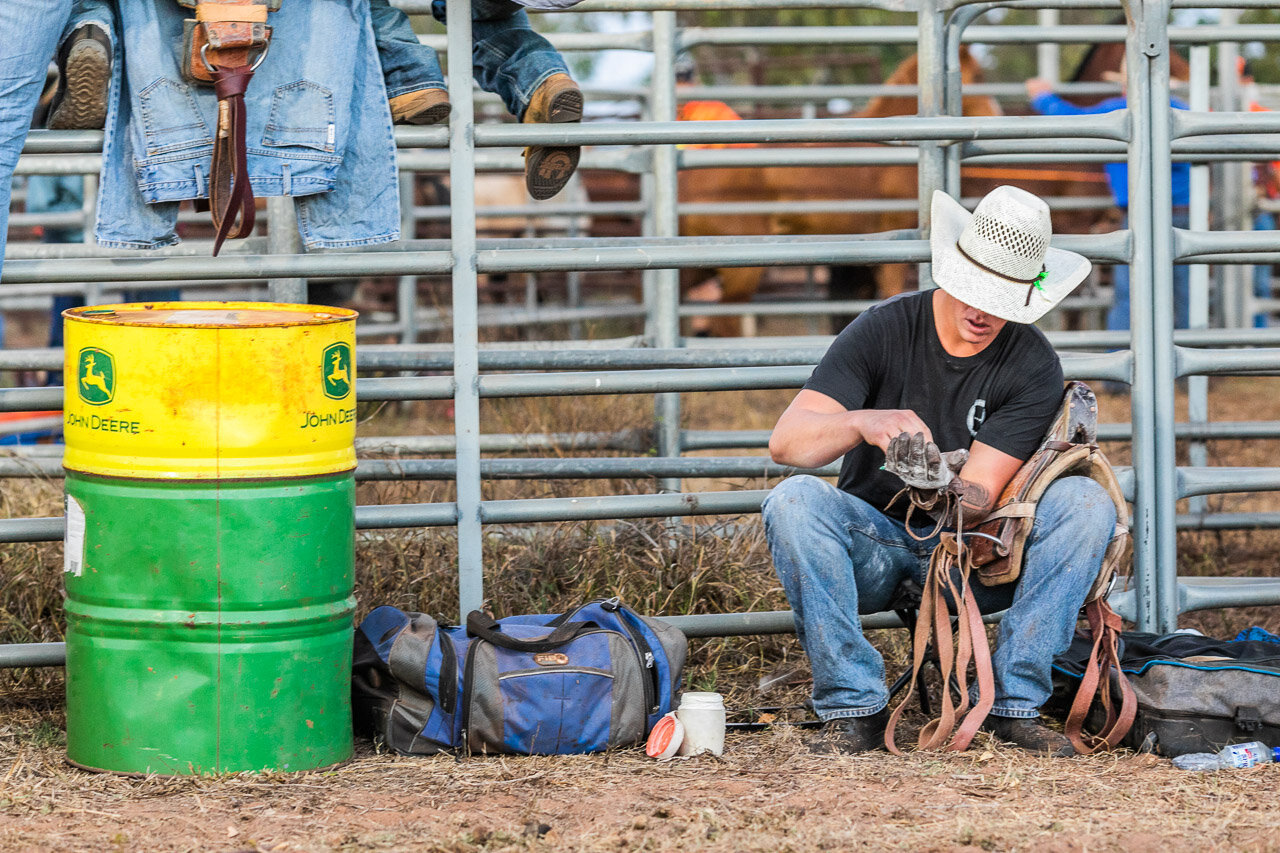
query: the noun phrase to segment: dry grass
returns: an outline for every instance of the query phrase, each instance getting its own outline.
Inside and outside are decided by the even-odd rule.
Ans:
[[[242,774],[200,779],[133,779],[83,773],[66,766],[60,670],[0,671],[0,850],[300,850],[651,850],[658,851],[880,849],[941,850],[1280,850],[1280,769],[1194,776],[1144,756],[1120,755],[1052,761],[1011,752],[984,740],[964,755],[814,757],[800,749],[798,730],[785,724],[757,734],[731,734],[725,758],[654,764],[633,749],[594,757],[410,759],[378,754],[358,739],[356,760],[332,771],[287,775]],[[496,613],[552,612],[593,596],[618,594],[642,612],[672,614],[782,609],[787,605],[772,571],[757,518],[700,519],[675,530],[659,521],[559,524],[485,530],[486,594]],[[455,534],[447,529],[363,532],[356,543],[359,615],[384,602],[453,620],[457,613]],[[793,636],[694,640],[684,686],[721,691],[739,722],[752,722],[766,706],[798,707],[807,691],[807,665]],[[0,643],[58,640],[62,629],[60,548],[56,543],[0,545]],[[485,433],[648,429],[652,409],[638,398],[486,401],[482,414]],[[1181,533],[1179,571],[1184,574],[1274,575],[1280,532]],[[791,395],[782,391],[687,395],[685,417],[689,428],[768,428]],[[1274,379],[1215,382],[1212,409],[1217,420],[1280,419]],[[650,492],[647,482],[554,480],[485,483],[486,499]],[[426,403],[376,414],[377,434],[445,434],[453,429],[448,403]],[[59,514],[60,482],[8,481],[0,498],[2,514],[13,518]],[[1254,623],[1280,631],[1274,607],[1190,614],[1183,623],[1223,637]],[[360,504],[451,500],[450,483],[362,483]],[[1210,465],[1274,465],[1274,442],[1213,442]],[[1274,494],[1211,497],[1215,510],[1276,509]],[[877,633],[892,672],[906,660],[900,632]],[[689,489],[760,488],[764,482],[686,481]],[[1124,399],[1104,398],[1104,417],[1127,421]],[[763,675],[778,675],[781,685],[762,695],[757,685]],[[1115,461],[1126,461],[1126,447],[1109,449]],[[564,456],[605,455],[566,449]]]
[[[25,720],[8,718],[0,733],[0,850],[247,850],[304,851],[406,850],[469,853],[476,851],[765,851],[846,850],[1234,851],[1275,849],[1280,771],[1274,767],[1230,774],[1188,775],[1146,756],[1119,755],[1063,760],[1032,758],[984,741],[963,755],[918,754],[895,760],[879,753],[852,757],[812,756],[802,748],[796,730],[784,726],[760,735],[731,735],[724,756],[658,764],[631,750],[601,756],[455,759],[445,756],[415,760],[376,754],[364,743],[354,760],[332,771],[295,774],[238,774],[206,779],[129,778],[89,774],[67,768],[56,745],[35,743],[22,729]]]

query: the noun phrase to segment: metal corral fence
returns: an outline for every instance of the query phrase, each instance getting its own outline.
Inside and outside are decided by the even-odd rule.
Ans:
[[[364,479],[453,479],[455,502],[358,507],[358,529],[457,526],[461,612],[483,603],[482,525],[589,519],[735,514],[758,512],[764,491],[680,493],[680,477],[776,476],[788,473],[761,457],[686,458],[682,450],[760,447],[767,437],[759,432],[699,433],[679,429],[679,392],[800,387],[829,339],[779,339],[689,347],[680,337],[679,268],[927,262],[928,199],[936,187],[958,195],[961,161],[1109,160],[1127,153],[1130,164],[1130,220],[1143,226],[1111,234],[1061,237],[1054,242],[1104,263],[1131,263],[1133,333],[1054,334],[1068,376],[1131,383],[1133,424],[1104,428],[1102,439],[1132,438],[1134,464],[1121,478],[1134,507],[1135,568],[1132,589],[1112,596],[1119,609],[1146,630],[1172,630],[1180,612],[1211,607],[1280,603],[1280,580],[1200,579],[1180,584],[1176,575],[1177,528],[1280,527],[1280,514],[1176,514],[1178,500],[1207,494],[1280,489],[1280,468],[1177,467],[1175,440],[1280,436],[1277,424],[1210,423],[1195,384],[1190,423],[1177,424],[1172,404],[1177,378],[1280,371],[1280,331],[1206,330],[1207,282],[1199,277],[1192,329],[1173,334],[1172,264],[1280,263],[1280,234],[1206,230],[1208,199],[1202,185],[1191,231],[1171,227],[1169,182],[1150,178],[1168,173],[1172,155],[1198,162],[1272,159],[1280,149],[1280,114],[1207,112],[1207,47],[1193,48],[1203,91],[1193,93],[1190,113],[1169,109],[1169,1],[1127,3],[1128,27],[1054,28],[1014,35],[1018,41],[1126,41],[1129,109],[1091,117],[961,118],[957,59],[960,39],[1004,40],[1002,28],[966,26],[997,4],[923,1],[886,3],[723,0],[587,0],[580,11],[653,10],[651,32],[618,36],[565,36],[557,44],[651,50],[656,60],[647,122],[573,125],[479,125],[457,120],[449,127],[397,129],[403,169],[427,168],[446,146],[452,192],[448,242],[407,241],[393,250],[299,255],[287,204],[273,201],[270,235],[212,263],[198,244],[144,258],[83,247],[42,247],[25,256],[13,252],[4,269],[4,283],[38,289],[48,282],[127,283],[132,287],[266,281],[272,299],[302,301],[307,278],[451,275],[453,343],[449,349],[411,343],[361,347],[358,366],[367,371],[451,370],[451,375],[360,378],[356,390],[361,401],[453,399],[455,436],[359,440],[366,453],[390,444],[420,452],[452,452],[453,460],[362,460],[357,475]],[[914,143],[922,234],[843,235],[808,238],[679,238],[675,178],[680,167],[738,164],[776,152],[677,150],[678,142],[856,142]],[[919,117],[676,123],[673,61],[680,48],[714,39],[867,43],[913,39],[920,56]],[[646,187],[645,237],[479,241],[471,177],[490,149],[528,144],[621,146],[584,154],[583,167],[638,170]],[[478,273],[557,271],[645,270],[645,336],[637,341],[479,349]],[[483,436],[479,420],[480,398],[623,393],[655,395],[654,456],[644,455],[650,439],[636,435]],[[675,12],[684,8],[876,7],[917,13],[916,28],[856,28],[799,32],[783,27],[750,33],[676,29]],[[484,477],[660,477],[660,494],[483,502]],[[449,0],[451,26],[446,39],[455,116],[473,115],[468,0]],[[93,132],[33,133],[22,167],[31,174],[60,171],[59,157],[96,154],[102,134]],[[788,612],[670,617],[692,636],[790,631]],[[1180,41],[1219,44],[1219,67],[1234,71],[1234,41],[1280,40],[1280,28],[1222,26],[1172,31]],[[482,453],[554,443],[631,451],[635,456],[605,459],[482,459]],[[62,538],[62,518],[0,521],[0,541],[44,541]],[[0,412],[58,409],[62,389],[0,389]],[[0,666],[61,663],[60,644],[0,646]],[[0,474],[57,473],[60,461],[37,450],[7,461]],[[58,368],[62,359],[50,350],[0,354],[0,369]],[[1005,3],[1020,9],[1110,8],[1109,2]],[[895,616],[866,617],[870,626],[896,625]],[[426,11],[426,2],[399,2],[408,11]],[[1231,8],[1267,7],[1265,2],[1236,2]]]

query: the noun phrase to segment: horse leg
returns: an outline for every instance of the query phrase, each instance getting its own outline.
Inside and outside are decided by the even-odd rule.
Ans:
[[[828,297],[831,301],[845,301],[874,300],[876,296],[876,279],[872,268],[861,266],[833,266],[829,268]],[[835,311],[830,316],[832,334],[839,334],[853,319],[855,315],[846,311]]]
[[[910,287],[911,264],[883,264],[877,267],[875,272],[876,292],[876,298],[885,299],[907,291]]]
[[[680,270],[679,286],[682,303],[711,302],[720,302],[722,291],[717,269],[686,268]],[[691,336],[705,337],[711,335],[711,318],[704,316],[694,316],[689,318],[689,332]]]
[[[722,295],[720,303],[746,303],[751,301],[758,289],[764,272],[762,268],[739,267],[719,269]],[[743,335],[743,316],[717,316],[710,319],[710,334],[715,337],[738,337]]]
[[[714,275],[684,292],[684,302],[689,303],[718,303],[722,301],[723,289],[719,275]],[[694,336],[703,337],[712,336],[712,328],[713,318],[708,316],[692,316],[690,320],[690,333]]]

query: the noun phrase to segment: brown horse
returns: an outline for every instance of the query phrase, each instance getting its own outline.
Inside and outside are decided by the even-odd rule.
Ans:
[[[680,175],[680,200],[729,202],[864,199],[913,199],[918,192],[914,166],[853,166],[831,167],[776,166],[759,169],[716,169],[683,171]],[[682,216],[680,231],[688,236],[869,233],[916,228],[919,222],[915,210],[885,213],[827,213],[703,215]],[[1100,165],[1084,163],[1005,166],[966,165],[962,170],[962,194],[978,198],[999,184],[1013,184],[1044,197],[1110,196],[1109,189]],[[875,267],[835,267],[830,270],[829,293],[832,299],[883,298],[911,287],[914,265],[886,264]],[[730,268],[719,270],[683,270],[681,282],[686,292],[717,273],[721,300],[727,302],[749,302],[764,276],[761,268]],[[1078,82],[1102,80],[1105,72],[1118,70],[1124,54],[1123,43],[1096,44],[1084,57],[1071,79]],[[1053,228],[1060,233],[1085,233],[1116,228],[1108,210],[1055,211]],[[873,99],[857,116],[874,117],[916,114],[916,99],[910,96],[886,96]],[[990,97],[964,96],[964,115],[1000,115],[999,107]],[[913,56],[904,61],[885,82],[907,86],[917,82],[917,59]],[[740,322],[735,318],[718,318],[699,324],[715,335],[740,335]],[[980,81],[980,67],[967,51],[961,51],[962,81]],[[1171,77],[1188,79],[1188,63],[1176,53],[1171,56]],[[846,317],[836,317],[834,325],[841,328]]]
[[[727,168],[681,171],[678,185],[681,201],[747,202],[756,201],[803,201],[914,198],[917,192],[915,166],[850,165],[846,166],[777,166],[758,168]],[[681,218],[681,233],[689,236],[767,235],[841,233],[869,233],[917,226],[915,212],[881,213],[820,212],[781,214],[688,215]],[[681,281],[686,293],[712,275],[718,275],[721,302],[748,302],[758,288],[764,271],[759,268],[727,268],[716,271],[683,270]],[[881,117],[915,114],[918,108],[915,96],[889,95],[875,98],[855,117]],[[876,291],[884,297],[907,288],[909,264],[880,265],[875,272]],[[890,85],[915,85],[918,78],[917,58],[913,55],[899,65],[885,82]],[[706,329],[716,335],[740,335],[740,320],[732,317],[720,317],[694,326],[695,333]],[[967,96],[963,100],[964,115],[1000,115],[999,107],[992,98]],[[980,79],[980,67],[967,51],[962,51],[962,79],[968,83]],[[795,148],[829,147],[816,143],[788,146]],[[834,297],[847,296],[837,287]]]

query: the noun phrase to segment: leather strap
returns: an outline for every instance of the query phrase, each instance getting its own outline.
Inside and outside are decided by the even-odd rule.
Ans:
[[[1132,726],[1137,710],[1136,696],[1132,686],[1120,667],[1118,646],[1122,623],[1120,618],[1110,607],[1104,598],[1098,598],[1086,604],[1085,613],[1094,643],[1080,685],[1075,696],[1063,731],[1079,754],[1086,754],[1115,748]],[[1096,734],[1085,732],[1084,725],[1095,694],[1100,695],[1105,717],[1102,729]],[[1121,696],[1121,707],[1117,710],[1112,696],[1110,672],[1116,673]]]
[[[267,24],[268,6],[264,0],[199,0],[195,4],[195,19],[188,21],[184,29],[185,73],[191,79],[199,83],[211,84],[214,80],[213,66],[233,67],[242,66],[255,67],[265,57],[273,29]]]
[[[561,648],[567,643],[584,633],[600,630],[598,626],[591,622],[569,622],[558,625],[553,630],[541,637],[530,639],[522,639],[502,633],[500,623],[484,611],[476,610],[468,614],[466,628],[468,634],[500,647],[519,652],[535,653],[554,651]]]
[[[245,93],[256,68],[266,55],[272,30],[267,24],[268,6],[264,0],[199,0],[195,4],[195,21],[188,34],[187,71],[190,78],[199,82],[212,82],[218,101],[218,117],[210,176],[208,205],[216,231],[213,255],[217,255],[226,238],[242,238],[251,234],[255,224],[255,201],[248,174],[245,132]]]
[[[245,237],[252,233],[255,222],[255,201],[248,175],[245,135],[245,110],[244,93],[252,76],[252,70],[247,66],[228,68],[213,64],[216,94],[219,100],[218,125],[213,155],[209,197],[212,219],[217,232],[212,255],[217,255],[225,239]]]
[[[221,22],[266,23],[268,10],[266,6],[258,2],[250,2],[222,0],[222,2],[212,2],[206,0],[197,4],[195,9],[196,19],[202,22]]]
[[[1064,730],[1078,753],[1085,754],[1116,747],[1131,727],[1136,713],[1136,696],[1119,663],[1118,642],[1123,623],[1106,602],[1106,594],[1117,567],[1128,559],[1128,511],[1111,467],[1096,446],[1096,398],[1084,383],[1068,383],[1060,410],[1037,452],[1021,467],[1002,493],[996,508],[978,523],[974,548],[954,533],[942,533],[931,558],[913,638],[913,675],[906,696],[892,713],[884,735],[887,749],[901,755],[894,741],[894,729],[914,691],[931,644],[935,651],[944,684],[941,716],[921,729],[919,749],[965,749],[994,704],[994,676],[985,630],[969,584],[971,575],[986,584],[1014,582],[1019,576],[1025,543],[1030,534],[1039,498],[1052,481],[1067,475],[1089,476],[1104,486],[1116,506],[1117,526],[1084,610],[1094,646]],[[919,540],[937,534],[943,524],[954,520],[954,530],[965,530],[958,502],[932,494],[904,488],[889,505],[905,494],[909,499],[908,532],[913,509],[933,510],[940,526]],[[1100,695],[1106,719],[1098,734],[1084,732],[1084,723],[1095,694]],[[967,671],[971,658],[978,683],[978,704],[968,710]],[[958,613],[954,633],[958,651],[954,651],[946,594],[949,589]],[[954,676],[962,695],[959,708],[952,701],[950,683]],[[1110,672],[1120,693],[1120,708],[1114,707]],[[951,576],[958,565],[961,583],[957,590]]]
[[[978,683],[979,701],[968,713],[959,727],[948,748],[957,751],[966,749],[994,705],[995,695],[993,664],[982,617],[966,573],[962,622],[967,620],[973,653],[974,668]],[[962,679],[960,686],[962,691],[967,690]]]
[[[932,554],[922,593],[917,628],[913,637],[913,671],[906,695],[893,711],[885,728],[885,746],[891,753],[902,755],[895,741],[896,726],[912,696],[930,647],[934,648],[942,682],[941,714],[921,729],[917,745],[920,750],[941,749],[960,751],[966,749],[994,704],[995,689],[992,659],[982,619],[971,585],[972,564],[962,536],[943,534]],[[971,709],[969,705],[968,672],[971,662],[978,683],[979,701]],[[953,635],[947,592],[956,604],[958,613]],[[953,507],[958,529],[963,529],[963,517],[957,501]],[[959,703],[953,699],[951,685],[953,677],[956,682]],[[953,575],[959,567],[959,588]]]

